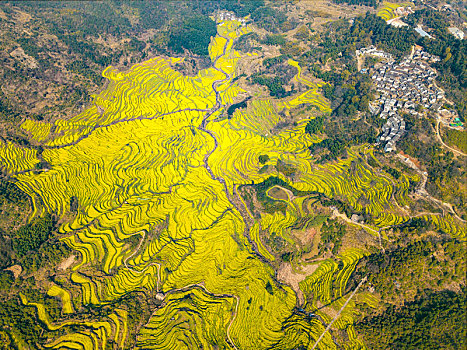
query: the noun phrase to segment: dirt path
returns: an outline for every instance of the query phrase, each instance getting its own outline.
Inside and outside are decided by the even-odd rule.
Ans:
[[[349,297],[341,308],[336,315],[331,321],[328,325],[325,330],[317,340],[312,348],[312,350],[314,350],[327,332],[328,332],[332,325],[337,319],[340,315],[341,313],[351,300],[354,296],[360,287],[366,282],[367,278],[367,276],[365,276],[360,282]]]
[[[357,58],[357,70],[359,73],[362,68],[363,62],[364,64],[365,56],[363,55],[358,55]]]
[[[447,208],[447,211],[451,213],[455,218],[464,223],[467,222],[459,217],[450,203],[444,202],[430,195],[426,190],[425,186],[428,179],[426,172],[424,172],[415,164],[411,160],[406,161],[406,158],[400,154],[397,154],[396,157],[400,159],[403,163],[407,165],[411,168],[417,171],[422,178],[422,180],[415,193],[418,196],[429,200],[443,207]],[[434,214],[429,214],[432,215]]]
[[[379,234],[379,231],[376,230],[367,225],[352,221],[345,213],[341,213],[337,210],[338,209],[333,207],[332,209],[333,211],[333,217],[337,217],[353,225],[357,225],[362,227],[373,232],[377,234]]]
[[[438,116],[436,127],[436,135],[438,140],[442,145],[444,147],[448,149],[454,153],[454,154],[465,157],[467,156],[467,154],[452,148],[443,142],[443,141],[440,134],[440,128],[439,126],[441,121],[439,117]]]

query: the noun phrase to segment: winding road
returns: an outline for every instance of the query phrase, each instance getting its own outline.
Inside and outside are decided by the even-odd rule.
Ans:
[[[438,140],[442,145],[444,147],[448,149],[454,153],[455,154],[459,156],[467,157],[467,154],[464,153],[458,150],[452,148],[443,142],[443,141],[440,134],[440,125],[441,121],[440,117],[438,117],[436,125],[436,135]]]
[[[401,154],[397,154],[396,157],[400,159],[404,164],[417,171],[422,178],[422,180],[419,185],[416,191],[416,195],[423,198],[427,199],[433,202],[442,207],[444,207],[458,220],[464,223],[467,221],[458,216],[453,207],[451,203],[444,202],[434,197],[429,194],[425,187],[428,179],[427,174],[420,169],[416,164],[409,160],[407,161],[405,157]]]

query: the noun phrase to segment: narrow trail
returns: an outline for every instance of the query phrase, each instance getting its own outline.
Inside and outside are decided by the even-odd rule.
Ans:
[[[444,147],[448,149],[454,153],[455,154],[459,156],[467,157],[467,154],[452,148],[446,144],[444,142],[441,137],[440,132],[440,125],[441,121],[439,117],[438,117],[436,125],[436,135],[438,140],[442,145]]]
[[[367,225],[352,221],[345,213],[341,213],[335,208],[333,208],[333,216],[336,217],[340,218],[345,221],[353,225],[357,225],[364,228],[365,229],[374,232],[375,234],[379,234],[379,231]]]
[[[340,315],[341,313],[351,300],[354,296],[358,290],[367,280],[367,276],[365,276],[360,282],[349,297],[341,308],[336,315],[331,321],[312,347],[312,350],[316,349],[319,343],[332,326],[332,325],[337,319]]]
[[[422,178],[422,180],[415,193],[418,197],[424,198],[431,201],[435,203],[439,206],[447,208],[447,211],[451,213],[456,219],[466,224],[467,221],[458,216],[453,207],[452,204],[445,202],[431,196],[425,188],[428,178],[427,174],[420,169],[417,165],[412,162],[406,162],[405,157],[400,154],[397,154],[396,157],[400,159],[400,161],[407,165],[411,168],[417,171]],[[438,215],[433,213],[429,215]]]

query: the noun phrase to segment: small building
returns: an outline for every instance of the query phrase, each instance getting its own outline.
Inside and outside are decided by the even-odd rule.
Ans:
[[[458,39],[463,40],[465,36],[465,33],[460,29],[456,27],[449,27],[448,30],[450,33]]]
[[[363,219],[363,216],[356,214],[352,214],[351,219],[354,222],[358,223],[362,221],[363,221],[364,217]]]

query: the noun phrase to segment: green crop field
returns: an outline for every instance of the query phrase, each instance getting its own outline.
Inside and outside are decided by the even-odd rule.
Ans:
[[[304,202],[311,194],[340,199],[373,220],[368,226],[373,235],[379,229],[407,222],[410,218],[398,209],[408,203],[409,181],[420,181],[405,175],[393,182],[387,175],[373,171],[364,159],[374,151],[369,144],[349,149],[347,158],[319,165],[307,147],[322,140],[304,131],[309,118],[272,133],[284,112],[302,105],[315,105],[325,116],[330,114],[330,103],[320,94],[320,86],[305,78],[297,61],[288,62],[299,70],[294,78],[306,87],[307,91],[282,99],[252,99],[246,108],[236,110],[230,118],[220,118],[243,90],[238,86],[238,64],[245,57],[233,48],[234,40],[252,30],[237,21],[227,21],[218,25],[218,34],[212,41],[209,50],[213,65],[194,76],[185,76],[172,68],[180,59],[156,58],[137,64],[122,73],[109,66],[103,73],[109,84],[83,112],[68,120],[57,121],[53,125],[28,119],[20,127],[44,147],[39,160],[36,150],[0,141],[0,160],[5,172],[15,179],[17,186],[31,196],[34,208],[33,217],[54,213],[61,219],[60,238],[80,257],[70,272],[68,284],[77,288],[68,290],[65,284],[51,286],[48,295],[62,302],[63,322],[52,322],[44,305],[21,295],[23,304],[35,307],[40,320],[55,337],[44,347],[54,349],[123,349],[128,345],[129,323],[126,311],[114,305],[120,298],[135,291],[160,297],[163,305],[152,312],[148,323],[138,329],[135,346],[140,349],[294,349],[301,346],[310,349],[323,332],[335,313],[344,306],[347,283],[358,262],[367,252],[355,249],[347,250],[336,258],[323,259],[316,270],[298,285],[307,300],[303,312],[296,312],[297,296],[292,288],[278,281],[272,264],[275,258],[259,236],[264,232],[273,232],[285,242],[293,245],[291,227],[306,215]],[[237,193],[238,187],[262,183],[274,176],[295,190],[279,201],[286,209],[255,216]],[[372,296],[363,293],[345,307],[331,329],[346,332],[348,340],[344,348],[361,349],[365,346],[356,336],[353,324],[356,302],[374,307]],[[459,238],[465,238],[465,228],[453,216],[426,215],[426,219],[438,228]],[[80,304],[105,309],[108,313],[81,320],[74,312]],[[345,345],[336,343],[331,333],[327,331],[316,349],[337,349]],[[68,216],[72,199],[79,204],[74,216]],[[50,165],[47,170],[37,171],[36,166],[41,160]],[[257,162],[261,154],[269,157],[263,165]],[[89,272],[97,268],[98,276]]]

